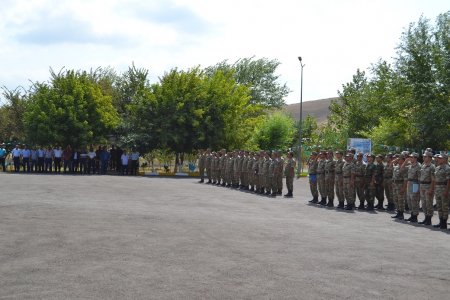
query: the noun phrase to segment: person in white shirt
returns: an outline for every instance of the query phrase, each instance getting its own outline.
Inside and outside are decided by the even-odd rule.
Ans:
[[[95,174],[96,172],[96,160],[95,162],[96,155],[96,151],[95,153],[94,148],[91,144],[91,146],[88,153],[87,152],[88,160],[88,167],[87,172],[89,175],[92,169],[92,173]]]
[[[37,152],[36,147],[33,147],[32,151],[31,149],[31,172],[37,172],[38,153],[38,150]]]
[[[61,147],[57,146],[56,146],[53,151],[54,159],[54,169],[55,173],[60,173],[61,167],[62,154],[62,150]]]
[[[28,149],[27,145],[24,145],[24,149],[23,149],[21,154],[22,158],[23,173],[24,172],[30,173],[30,163],[31,151],[32,150]]]
[[[123,154],[121,156],[121,169],[122,175],[128,175],[128,167],[129,157],[126,152],[126,150],[123,150]]]
[[[139,152],[136,151],[135,147],[132,148],[131,159],[131,163],[130,174],[133,175],[137,175],[138,168]]]
[[[13,150],[12,149],[11,154],[13,159],[14,167],[14,172],[19,172],[20,170],[20,166],[21,148],[20,150],[18,143]]]

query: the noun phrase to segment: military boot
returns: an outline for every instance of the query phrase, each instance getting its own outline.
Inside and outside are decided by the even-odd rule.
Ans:
[[[213,182],[210,180],[208,180],[207,184],[211,184]]]
[[[395,204],[393,203],[388,203],[386,210],[389,211],[394,211],[395,209]]]
[[[320,203],[318,204],[325,206],[327,203],[327,198],[326,197],[322,197],[322,199]]]
[[[282,195],[282,189],[280,189],[277,191],[277,195]],[[288,190],[288,192],[289,192],[289,191]]]
[[[330,199],[330,197],[328,200],[327,207],[334,207],[334,199]]]
[[[373,211],[374,209],[374,204],[373,203],[369,203],[368,201],[367,210],[368,211]]]
[[[404,217],[403,212],[400,212],[398,217],[396,218],[399,220],[404,220]]]
[[[440,225],[440,229],[447,229],[447,219],[443,219],[441,224]]]
[[[288,193],[283,196],[287,198],[293,197],[293,195],[292,190],[288,190]]]
[[[358,210],[365,210],[364,202],[360,201],[360,205],[358,206]]]
[[[318,197],[314,197],[313,199],[308,202],[310,203],[318,203]]]
[[[440,222],[437,224],[433,225],[434,228],[440,228],[442,223],[443,223],[443,219],[441,218],[439,218]]]
[[[277,192],[273,191],[271,194],[272,197],[276,197],[277,196]]]
[[[376,207],[376,209],[381,210],[387,210],[384,208],[383,201],[380,202],[379,201]]]
[[[204,179],[202,179],[198,182],[200,183],[204,183]]]
[[[337,207],[339,209],[344,209],[344,201],[339,201],[339,203]]]
[[[417,221],[417,215],[415,215],[411,214],[411,216],[408,221],[412,223],[417,223],[418,219]]]
[[[354,206],[354,204],[348,204],[346,208],[344,209],[347,210],[353,210]]]

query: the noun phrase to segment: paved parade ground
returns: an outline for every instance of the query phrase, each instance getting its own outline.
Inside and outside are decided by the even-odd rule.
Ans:
[[[306,204],[310,198],[306,178],[294,182],[294,199],[264,197],[223,187],[200,184],[194,179],[105,176],[83,176],[0,174],[0,299],[366,299],[448,299],[450,291],[450,233],[404,222],[394,222],[386,212],[347,212]],[[432,223],[438,223],[436,215]]]

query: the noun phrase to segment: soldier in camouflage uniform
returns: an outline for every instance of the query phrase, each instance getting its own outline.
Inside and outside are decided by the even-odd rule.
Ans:
[[[242,157],[241,174],[240,179],[241,183],[241,187],[239,187],[243,190],[247,190],[248,189],[247,174],[248,153],[249,152],[243,151],[242,153]]]
[[[367,163],[364,174],[364,191],[365,199],[367,202],[367,210],[372,211],[374,208],[375,186],[375,175],[376,167],[374,163],[374,157],[372,154],[368,154],[367,157],[368,162]]]
[[[269,167],[271,164],[271,158],[269,153],[267,151],[266,153],[266,159],[263,166],[264,172],[263,184],[266,191],[265,195],[270,195],[271,193],[271,183],[270,178]]]
[[[220,173],[221,185],[224,186],[226,185],[226,161],[227,157],[226,155],[226,151],[225,149],[221,149],[220,166]]]
[[[239,186],[240,175],[241,167],[241,158],[239,154],[239,151],[235,150],[234,154],[233,165],[232,188],[238,188]]]
[[[387,211],[391,211],[395,210],[395,205],[393,199],[393,188],[392,183],[393,171],[393,167],[391,163],[393,159],[393,154],[391,153],[387,155],[387,163],[384,169],[383,178],[383,183],[385,195],[388,202],[387,209]]]
[[[432,223],[431,219],[434,213],[433,204],[433,200],[434,196],[433,191],[432,184],[435,179],[435,166],[431,162],[433,155],[431,152],[425,152],[423,158],[424,161],[421,167],[420,172],[419,180],[420,186],[420,198],[422,206],[423,211],[425,215],[425,219],[418,224],[431,225]]]
[[[316,152],[312,152],[308,161],[308,168],[309,182],[311,194],[313,198],[313,199],[308,202],[313,203],[318,203],[318,198],[319,192],[318,194],[317,177],[317,173],[316,175],[318,162],[317,161],[318,154]]]
[[[327,158],[325,164],[325,178],[326,194],[328,198],[328,201],[327,206],[330,207],[334,207],[334,200],[335,172],[335,164],[333,156],[333,152],[334,151],[330,150],[327,153]]]
[[[406,195],[405,190],[406,186],[404,184],[407,179],[407,170],[401,168],[404,162],[404,158],[403,154],[401,154],[396,156],[396,158],[390,162],[390,166],[391,166],[393,170],[392,185],[393,189],[392,190],[393,200],[397,211],[396,215],[392,217],[400,220],[404,220],[405,203],[406,199]]]
[[[278,161],[279,161],[278,165],[278,169],[277,186],[277,193],[278,195],[282,195],[283,183],[283,171],[285,162],[284,159],[280,153],[279,151],[278,154]]]
[[[345,202],[343,187],[343,169],[342,169],[345,162],[342,158],[344,152],[340,151],[336,151],[335,153],[336,157],[335,166],[335,188],[336,196],[338,200],[339,203],[337,207],[339,209],[343,209],[344,207],[344,200]]]
[[[343,187],[343,191],[344,197],[347,203],[346,210],[352,210],[355,206],[355,190],[354,186],[355,178],[355,167],[353,154],[347,152],[345,159],[345,161],[342,167]]]
[[[286,165],[284,169],[284,174],[286,178],[286,186],[288,191],[289,192],[283,196],[285,197],[293,197],[293,182],[295,175],[296,160],[293,158],[294,154],[293,152],[289,152],[287,156],[287,160]]]
[[[320,204],[322,205],[326,205],[327,192],[325,182],[325,171],[326,155],[326,151],[321,151],[319,157],[318,155],[317,164],[316,175],[318,187],[319,192],[321,197],[321,201]]]
[[[259,190],[259,194],[264,194],[265,192],[265,171],[264,166],[266,159],[266,154],[264,151],[260,151],[260,156],[258,164],[258,178]]]
[[[411,217],[405,220],[413,223],[417,223],[417,217],[419,213],[419,206],[420,196],[419,181],[420,171],[421,165],[417,162],[418,154],[413,152],[408,159],[406,159],[401,168],[407,169],[408,179],[404,184],[405,186],[407,183],[407,199],[408,205],[411,211]]]
[[[432,226],[443,229],[447,229],[447,223],[449,211],[449,201],[450,179],[450,167],[447,162],[448,158],[446,154],[438,154],[436,157],[437,161],[437,165],[435,169],[435,180],[433,185],[435,193],[436,200],[440,223]]]
[[[253,170],[254,154],[253,152],[249,152],[249,154],[247,164],[247,182],[249,187],[249,191],[254,191],[254,175]]]
[[[272,155],[268,169],[268,183],[269,191],[271,191],[271,196],[276,197],[277,193],[277,180],[276,175],[275,173],[278,167],[277,156],[276,152],[273,152]]]
[[[363,153],[359,152],[357,155],[357,159],[355,162],[355,189],[360,203],[358,207],[358,209],[363,210],[365,209],[365,204],[364,206],[365,201],[364,188],[364,181],[365,165],[363,161]]]
[[[227,163],[227,187],[232,187],[232,182],[234,172],[233,168],[234,164],[234,153],[230,151],[228,154],[229,157]]]
[[[211,167],[212,163],[212,157],[211,150],[209,147],[207,150],[206,157],[206,161],[205,166],[207,174],[208,180],[207,184],[208,183],[209,185],[212,181],[212,171]]]
[[[379,209],[380,210],[385,210],[384,205],[383,207],[384,199],[384,187],[383,183],[384,173],[384,168],[383,161],[384,157],[379,154],[375,156],[376,160],[375,169],[375,196],[378,201],[378,202],[375,208]]]
[[[199,169],[200,181],[198,182],[203,183],[204,181],[204,174],[205,170],[206,158],[205,151],[202,149],[199,150],[198,161],[198,167]]]

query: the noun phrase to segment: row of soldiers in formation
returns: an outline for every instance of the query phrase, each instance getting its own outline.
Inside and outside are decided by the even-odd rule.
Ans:
[[[208,181],[206,183],[247,190],[260,194],[273,196],[282,195],[283,185],[283,174],[286,180],[287,193],[283,196],[288,197],[293,197],[293,180],[295,176],[295,169],[296,163],[293,152],[288,152],[285,160],[279,151],[270,152],[266,151],[253,152],[236,150],[228,153],[225,149],[215,152],[208,148],[206,151],[202,150],[199,151],[198,164],[201,178],[200,182],[203,183],[205,179],[205,170]]]
[[[337,207],[341,209],[352,210],[356,208],[362,210],[372,210],[376,208],[381,210],[396,211],[395,219],[404,220],[404,212],[409,208],[411,215],[406,221],[414,223],[418,222],[420,203],[426,218],[418,224],[431,225],[434,212],[433,200],[435,199],[440,221],[433,227],[447,229],[447,221],[449,213],[450,168],[447,154],[433,154],[431,149],[427,149],[423,156],[423,164],[418,162],[419,155],[415,153],[388,154],[387,156],[366,154],[367,162],[363,160],[363,153],[355,154],[355,150],[351,149],[344,156],[342,151],[327,151],[313,152],[308,162],[310,188],[313,198],[309,203],[315,203],[334,208],[334,200],[335,194],[339,203]],[[359,200],[359,206],[355,207],[356,194]],[[387,209],[383,204],[385,195],[387,199]],[[375,197],[379,201],[375,207],[374,203]]]

